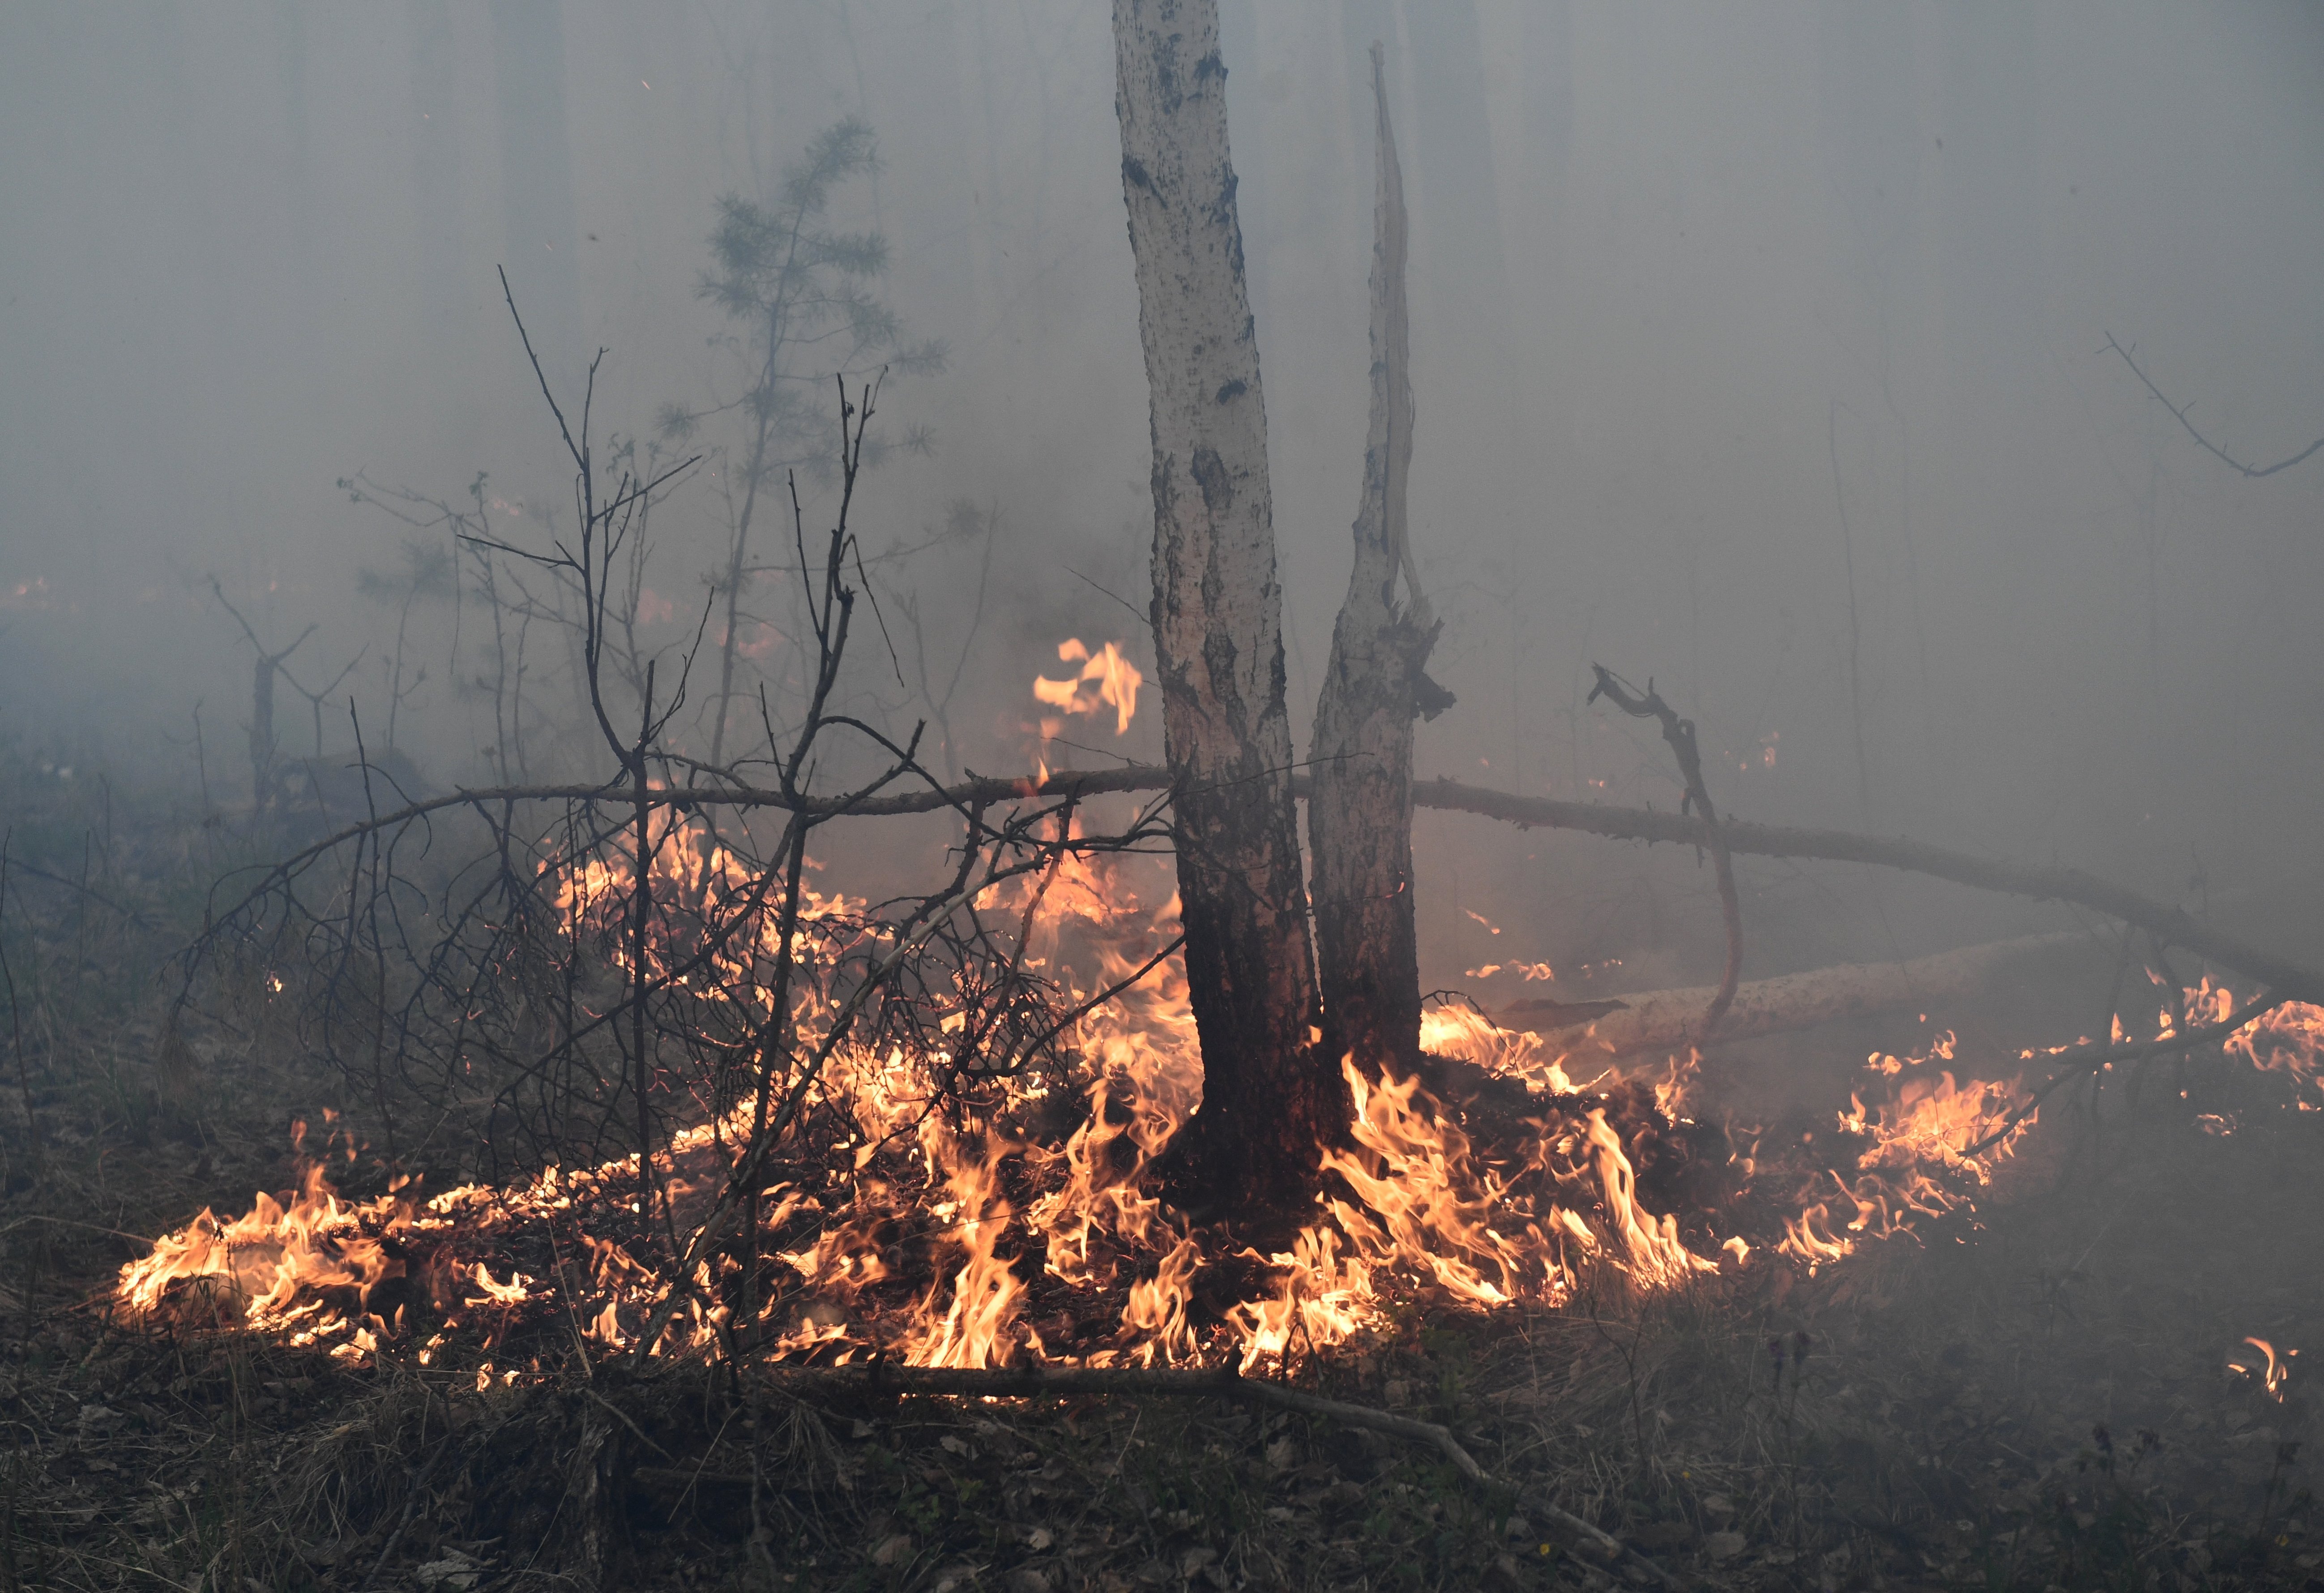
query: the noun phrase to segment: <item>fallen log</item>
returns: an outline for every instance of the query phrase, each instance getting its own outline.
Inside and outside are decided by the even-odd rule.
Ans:
[[[1802,1030],[1830,1023],[1956,998],[1978,989],[2012,967],[2082,946],[2088,938],[2077,932],[2061,932],[1980,944],[1932,956],[1875,964],[1838,966],[1739,985],[1716,1033],[1722,1041]],[[1718,990],[1708,986],[1652,991],[1622,996],[1610,1003],[1518,1002],[1490,1014],[1501,1027],[1547,1036],[1572,1036],[1576,1050],[1600,1050],[1610,1055],[1682,1049],[1702,1041],[1709,1005]]]

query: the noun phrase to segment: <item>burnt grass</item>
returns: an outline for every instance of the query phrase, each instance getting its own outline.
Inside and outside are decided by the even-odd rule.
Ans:
[[[1811,1274],[1778,1264],[1642,1301],[1609,1286],[1569,1311],[1477,1314],[1413,1301],[1378,1336],[1313,1358],[1300,1380],[1319,1393],[1448,1424],[1495,1481],[1480,1489],[1428,1447],[1225,1401],[1124,1395],[1027,1403],[820,1394],[697,1365],[627,1371],[550,1357],[479,1393],[473,1366],[350,1365],[244,1333],[115,1320],[104,1301],[115,1268],[208,1203],[226,1213],[292,1181],[290,1120],[316,1120],[342,1088],[263,1042],[188,1047],[167,1028],[163,959],[198,918],[206,882],[241,856],[230,827],[155,809],[115,813],[110,796],[0,750],[0,783],[15,815],[3,934],[16,994],[0,1092],[0,1588],[252,1590],[572,1588],[1549,1588],[1637,1585],[1554,1527],[1542,1499],[1610,1530],[1686,1584],[1720,1589],[2324,1588],[2324,1516],[2311,1497],[2313,1400],[2296,1368],[2280,1403],[2227,1366],[2247,1335],[2301,1348],[2324,1319],[2324,1113],[2289,1111],[2248,1072],[2161,1063],[2140,1089],[2062,1096],[1978,1211]],[[1844,1038],[1786,1042],[1844,1053]]]

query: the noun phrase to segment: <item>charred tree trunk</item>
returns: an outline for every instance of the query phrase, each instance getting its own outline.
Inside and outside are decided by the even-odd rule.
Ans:
[[[318,626],[310,623],[290,645],[270,654],[245,617],[225,597],[221,582],[213,575],[209,582],[219,605],[235,620],[254,650],[252,718],[249,729],[249,747],[253,782],[253,810],[254,814],[266,809],[278,745],[274,735],[274,680],[289,658]]]
[[[1150,393],[1155,517],[1152,616],[1169,769],[1190,996],[1204,1059],[1204,1099],[1173,1161],[1180,1197],[1200,1207],[1278,1205],[1312,1188],[1321,1145],[1343,1134],[1350,1105],[1334,1060],[1315,1047],[1317,1009],[1291,783],[1291,749],[1262,399],[1230,156],[1215,0],[1116,0],[1114,15],[1124,188],[1140,304],[1140,329]]]
[[[1368,1073],[1407,1073],[1418,1064],[1421,1011],[1411,876],[1412,757],[1415,718],[1434,717],[1452,699],[1423,671],[1439,629],[1419,588],[1407,538],[1406,488],[1413,421],[1405,287],[1406,225],[1400,176],[1386,98],[1380,46],[1372,51],[1378,135],[1375,252],[1371,274],[1371,390],[1362,501],[1353,528],[1354,560],[1350,588],[1337,619],[1311,743],[1313,782],[1308,810],[1312,892],[1326,1046],[1332,1058],[1349,1056]],[[1395,588],[1401,572],[1409,602],[1399,605]]]
[[[274,678],[281,662],[280,657],[261,653],[254,666],[252,720],[249,730],[249,753],[252,770],[254,814],[268,807],[269,785],[277,750],[273,715]]]

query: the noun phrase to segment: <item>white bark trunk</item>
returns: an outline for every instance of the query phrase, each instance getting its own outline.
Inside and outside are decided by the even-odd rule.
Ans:
[[[1334,1059],[1323,1058],[1311,1039],[1317,1009],[1295,815],[1264,412],[1230,155],[1215,0],[1116,0],[1114,14],[1124,190],[1139,295],[1141,337],[1150,391],[1155,533],[1152,615],[1169,767],[1190,993],[1204,1058],[1204,1100],[1192,1128],[1181,1190],[1223,1201],[1294,1195],[1312,1175],[1319,1145],[1344,1128],[1348,1104]]]

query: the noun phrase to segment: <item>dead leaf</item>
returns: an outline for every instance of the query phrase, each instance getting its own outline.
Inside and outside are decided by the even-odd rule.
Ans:
[[[908,1533],[895,1533],[883,1540],[873,1549],[871,1558],[873,1565],[885,1568],[908,1557],[912,1547],[912,1540]]]

